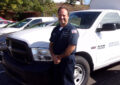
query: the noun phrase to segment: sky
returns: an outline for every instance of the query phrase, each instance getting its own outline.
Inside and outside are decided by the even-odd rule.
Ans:
[[[84,4],[88,5],[89,4],[91,0],[84,0]]]
[[[90,3],[90,0],[84,0],[84,4],[87,5]],[[55,2],[65,2],[67,0],[52,0]]]

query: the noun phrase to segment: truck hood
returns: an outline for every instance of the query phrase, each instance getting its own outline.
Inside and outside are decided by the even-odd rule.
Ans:
[[[26,42],[29,46],[30,47],[48,47],[49,43],[49,39],[52,31],[55,26],[49,26],[45,27],[42,27],[38,28],[28,29],[13,33],[11,33],[8,37],[12,38]]]
[[[20,28],[0,28],[0,35],[1,35],[14,32],[19,31],[22,29]]]
[[[34,47],[41,47],[48,48],[49,46],[49,41],[51,34],[52,31],[55,26],[46,26],[48,27],[44,27],[36,28],[28,29],[13,33],[9,34],[8,37],[22,41],[26,42],[29,46],[29,47],[33,48]],[[89,30],[83,29],[78,29],[80,36],[81,37],[85,37],[86,36],[86,32]]]

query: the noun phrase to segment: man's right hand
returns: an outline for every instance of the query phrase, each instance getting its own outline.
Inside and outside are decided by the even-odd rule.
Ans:
[[[56,55],[55,55],[52,57],[53,59],[54,64],[59,64],[61,62],[61,58],[60,58]]]

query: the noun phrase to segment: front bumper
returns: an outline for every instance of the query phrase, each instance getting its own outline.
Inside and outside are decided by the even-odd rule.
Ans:
[[[8,54],[10,53],[6,51],[5,53],[4,51],[4,56],[2,60],[2,63],[4,67],[7,74],[8,74],[20,83],[30,85],[54,85],[52,84],[53,80],[53,62],[33,62],[30,64],[23,64],[16,61]]]
[[[4,55],[3,56],[3,51],[7,49],[7,46],[4,44],[0,44],[0,60],[2,60],[2,58]]]
[[[0,60],[1,60],[3,56],[3,52],[6,48],[7,50],[6,42],[6,38],[8,34],[2,34],[4,35],[0,35]]]

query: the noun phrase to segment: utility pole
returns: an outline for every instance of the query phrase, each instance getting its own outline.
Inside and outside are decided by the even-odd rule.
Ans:
[[[79,0],[81,5],[83,5],[84,0]]]

